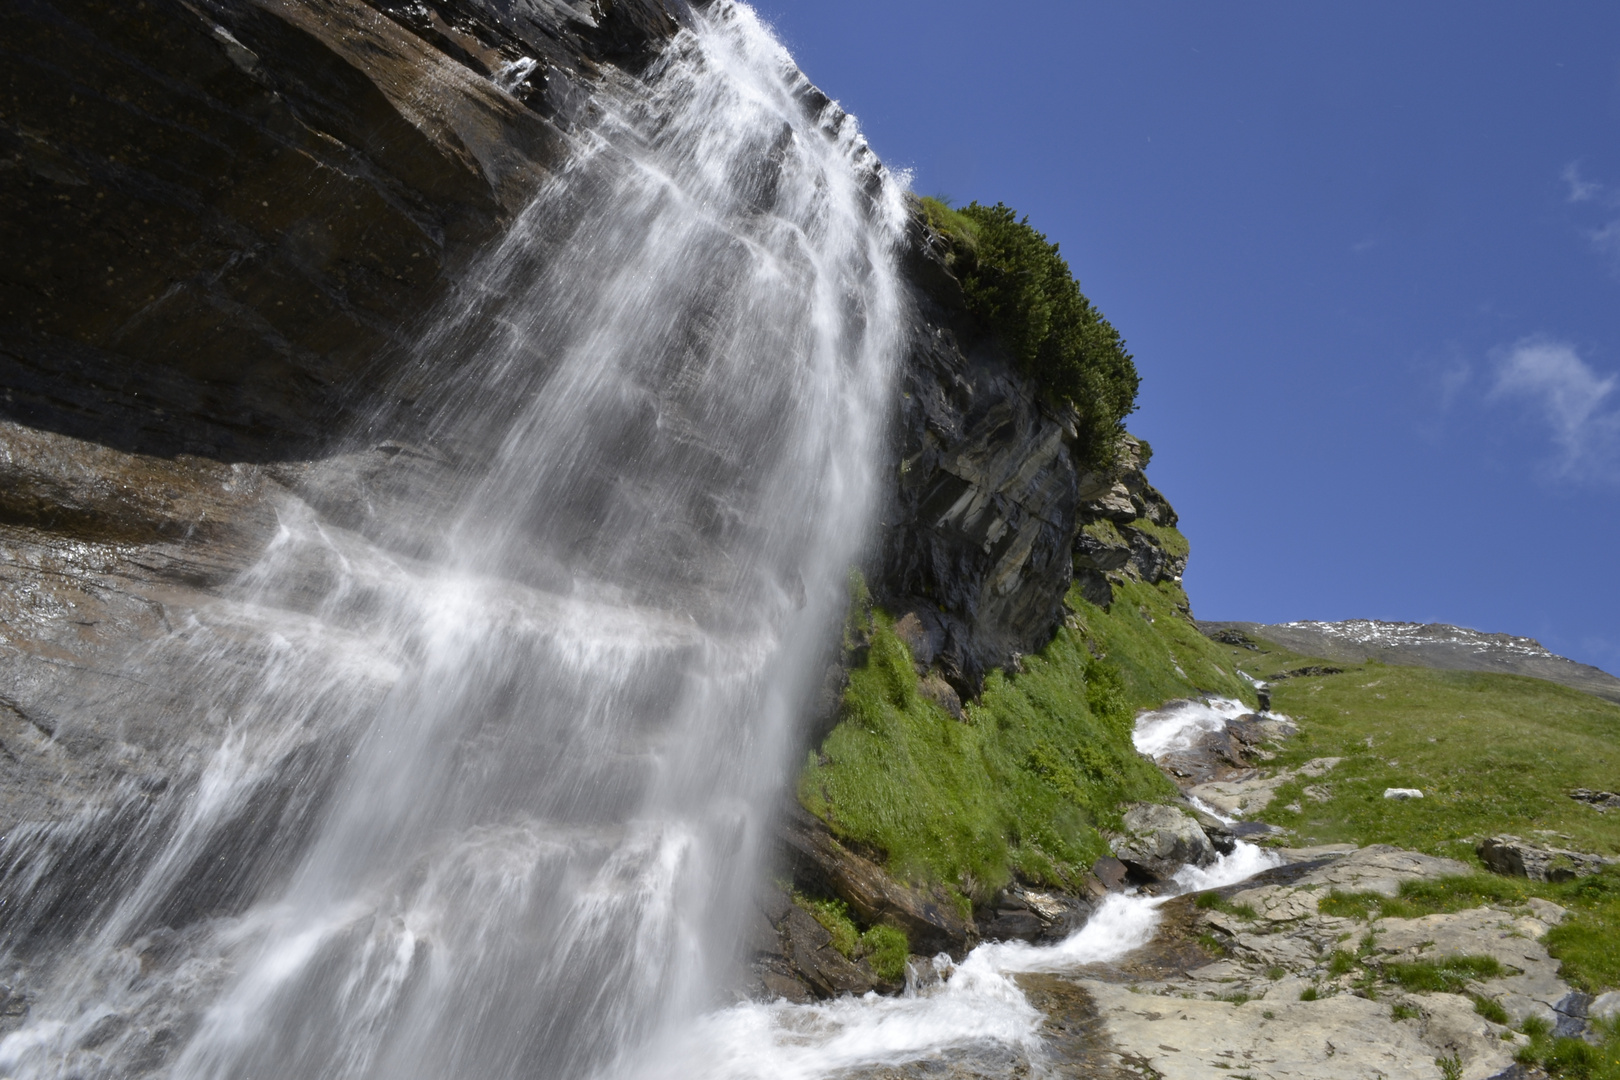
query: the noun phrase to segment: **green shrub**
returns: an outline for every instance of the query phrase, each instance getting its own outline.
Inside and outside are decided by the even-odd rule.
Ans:
[[[794,897],[828,932],[832,938],[831,945],[848,959],[856,959],[861,937],[844,901],[836,899]]]
[[[1083,294],[1058,248],[1003,203],[987,207],[976,202],[957,210],[940,198],[921,199],[924,217],[952,246],[950,262],[962,284],[971,315],[1008,347],[1019,367],[1057,400],[1071,404],[1080,416],[1080,457],[1084,465],[1102,464],[1112,459],[1125,418],[1134,410],[1140,377],[1120,335]]]
[[[839,899],[811,898],[796,894],[794,900],[812,915],[831,935],[831,943],[838,952],[850,960],[866,959],[875,974],[888,981],[899,981],[904,978],[910,950],[907,935],[897,928],[881,924],[872,926],[863,932],[859,929],[845,902]]]
[[[883,979],[896,982],[904,978],[910,950],[907,936],[899,929],[884,925],[870,927],[861,937],[861,949],[874,972]]]

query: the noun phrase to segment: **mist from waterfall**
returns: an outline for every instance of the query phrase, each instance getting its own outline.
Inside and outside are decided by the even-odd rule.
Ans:
[[[73,889],[101,905],[34,1001],[27,1025],[0,1042],[0,1069],[16,1077],[332,1078],[584,1077],[636,1070],[641,1050],[710,1006],[734,959],[774,800],[784,788],[802,708],[822,676],[830,633],[845,604],[845,576],[870,528],[885,420],[906,318],[896,265],[905,205],[849,118],[814,92],[748,7],[722,0],[705,8],[642,79],[609,74],[576,154],[440,312],[380,424],[409,416],[450,479],[426,485],[362,535],[334,527],[289,496],[276,541],[228,598],[196,615],[156,649],[187,650],[215,692],[175,719],[191,774],[166,795],[130,789],[119,873],[99,882],[61,882],[62,851],[94,823],[70,822],[14,838],[7,888],[24,899],[11,915],[12,965],[29,963],[16,943],[49,923]]]

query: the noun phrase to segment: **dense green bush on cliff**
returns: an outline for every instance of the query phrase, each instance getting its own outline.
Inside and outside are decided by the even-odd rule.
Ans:
[[[1060,887],[1073,884],[1107,848],[1099,830],[1118,826],[1121,803],[1169,798],[1175,790],[1154,765],[1136,753],[1130,740],[1136,708],[1202,690],[1239,694],[1237,680],[1217,664],[1221,654],[1176,609],[1185,597],[1171,582],[1160,586],[1130,585],[1109,612],[1086,603],[1076,590],[1068,599],[1075,615],[1040,654],[1023,658],[1020,672],[993,672],[960,721],[924,694],[907,648],[881,612],[874,613],[868,656],[852,672],[840,722],[806,764],[799,785],[800,802],[842,836],[885,853],[890,871],[914,881],[946,883],[974,900],[985,900],[1012,876]]]
[[[1081,454],[1085,464],[1101,464],[1113,454],[1126,417],[1134,410],[1140,377],[1119,333],[1083,295],[1059,249],[1003,203],[987,207],[975,202],[958,210],[937,199],[921,199],[924,216],[951,244],[951,265],[963,287],[970,312],[1012,352],[1019,366],[1055,398],[1073,405],[1079,416]]]

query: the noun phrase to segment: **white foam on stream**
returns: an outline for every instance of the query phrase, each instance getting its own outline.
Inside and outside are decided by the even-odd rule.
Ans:
[[[1113,962],[1152,941],[1160,920],[1159,908],[1170,896],[1233,885],[1283,862],[1276,854],[1243,842],[1208,868],[1185,867],[1175,875],[1171,892],[1154,898],[1134,892],[1109,894],[1081,929],[1052,946],[1002,941],[981,945],[956,965],[943,953],[933,961],[941,981],[909,988],[901,997],[866,996],[805,1005],[786,1002],[744,1003],[704,1016],[676,1041],[658,1047],[648,1063],[631,1072],[640,1080],[666,1080],[701,1075],[717,1080],[818,1080],[857,1067],[891,1066],[940,1056],[973,1045],[998,1044],[1037,1061],[1042,1057],[1041,1013],[1031,1005],[1013,978],[1017,973],[1075,973],[1087,965]],[[1210,715],[1224,720],[1251,711],[1240,702],[1214,698],[1209,704],[1187,702],[1140,718],[1135,740],[1138,749],[1187,743],[1208,725]]]
[[[1228,721],[1253,712],[1249,706],[1238,700],[1220,697],[1212,697],[1205,700],[1177,701],[1160,709],[1144,713],[1138,718],[1133,740],[1138,751],[1156,760],[1166,754],[1191,747],[1203,733],[1222,730]]]

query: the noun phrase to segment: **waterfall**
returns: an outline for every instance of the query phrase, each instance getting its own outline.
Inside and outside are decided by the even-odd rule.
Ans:
[[[902,198],[847,117],[813,90],[748,7],[722,0],[705,8],[641,79],[609,73],[573,156],[435,317],[381,424],[409,417],[450,478],[415,490],[360,536],[284,499],[278,537],[234,592],[154,648],[183,651],[206,677],[209,700],[172,703],[175,753],[195,768],[160,797],[132,788],[115,814],[119,870],[98,881],[63,881],[64,852],[108,820],[71,821],[13,837],[6,874],[12,967],[43,964],[24,944],[71,901],[96,906],[90,929],[55,952],[24,1027],[0,1042],[0,1069],[15,1077],[333,1078],[586,1077],[639,1069],[637,1054],[716,1002],[794,747],[794,722],[820,675],[848,572],[869,529],[886,414],[905,321],[896,262],[905,216]]]

